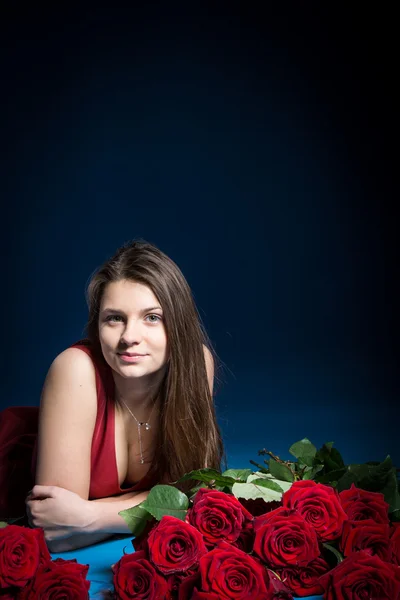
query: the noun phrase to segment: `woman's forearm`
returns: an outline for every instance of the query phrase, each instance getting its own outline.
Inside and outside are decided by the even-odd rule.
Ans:
[[[88,501],[90,504],[90,523],[87,528],[87,533],[90,534],[94,533],[113,534],[119,533],[126,534],[132,533],[126,522],[118,513],[138,505],[147,498],[149,491],[143,492],[130,492],[117,497],[104,498]]]
[[[58,553],[70,551],[100,542],[111,537],[115,534],[130,534],[131,532],[125,521],[118,513],[119,512],[130,508],[139,504],[145,500],[149,492],[131,492],[116,496],[92,500],[88,500],[89,523],[85,530],[81,532],[73,534],[69,537],[47,542],[48,550],[53,553]]]

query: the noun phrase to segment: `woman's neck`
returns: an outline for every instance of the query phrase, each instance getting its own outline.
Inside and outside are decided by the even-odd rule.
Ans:
[[[115,386],[115,398],[117,402],[127,405],[133,411],[140,409],[143,410],[153,406],[158,396],[163,376],[159,376],[158,373],[149,377],[145,377],[135,380],[123,378],[114,373],[113,375]]]

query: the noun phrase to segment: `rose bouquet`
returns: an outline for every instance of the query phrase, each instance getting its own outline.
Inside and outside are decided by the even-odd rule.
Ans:
[[[288,599],[320,594],[328,600],[400,600],[400,497],[396,471],[389,457],[381,463],[367,463],[363,465],[345,465],[338,451],[329,442],[319,450],[305,438],[289,449],[295,460],[284,461],[265,449],[259,452],[270,457],[262,465],[251,461],[259,470],[229,470],[221,473],[208,469],[193,471],[179,481],[193,480],[198,484],[186,495],[173,486],[156,485],[141,505],[120,513],[125,519],[136,537],[132,542],[135,552],[124,556],[112,567],[116,599],[220,600],[237,599],[261,600]]]
[[[70,560],[58,559],[52,560],[46,544],[43,529],[33,529],[26,527],[3,523],[0,529],[0,600],[55,600],[59,598],[64,600],[87,599],[90,583],[86,578],[89,566],[77,563],[76,559]]]
[[[400,496],[396,470],[388,456],[382,463],[368,463],[361,465],[345,465],[339,452],[329,443],[318,450],[309,440],[304,439],[289,448],[294,459],[285,461],[264,448],[259,455],[269,456],[260,463],[249,461],[258,469],[231,469],[222,473],[209,469],[193,470],[176,483],[190,481],[196,484],[186,495],[175,486],[159,485],[152,488],[145,502],[121,513],[135,537],[132,541],[134,552],[125,554],[112,567],[115,600],[229,600],[289,600],[295,597],[322,595],[327,600],[400,600]],[[0,599],[87,599],[90,584],[86,577],[90,565],[80,565],[74,560],[52,560],[45,543],[43,530],[4,524],[0,531]]]

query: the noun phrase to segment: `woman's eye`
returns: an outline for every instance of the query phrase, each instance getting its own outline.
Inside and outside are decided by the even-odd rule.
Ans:
[[[122,316],[120,315],[109,315],[106,319],[106,321],[113,322],[114,322],[120,319],[122,320]]]
[[[145,318],[149,319],[151,323],[155,323],[161,321],[162,319],[162,317],[158,315],[154,314],[150,314],[152,315],[149,315]]]

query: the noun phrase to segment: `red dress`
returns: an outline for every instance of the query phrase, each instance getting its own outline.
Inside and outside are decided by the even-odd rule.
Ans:
[[[35,482],[38,422],[39,407],[9,407],[0,412],[0,518],[20,517],[25,514],[25,497]],[[128,492],[149,489],[158,482],[148,474],[133,486],[121,488],[119,484],[115,447],[115,418],[114,385],[111,369],[105,361],[94,356],[89,342],[84,340],[72,345],[72,347],[79,348],[90,356],[94,364],[96,376],[97,400],[97,414],[91,449],[91,467],[89,499],[103,498]]]

